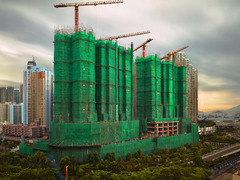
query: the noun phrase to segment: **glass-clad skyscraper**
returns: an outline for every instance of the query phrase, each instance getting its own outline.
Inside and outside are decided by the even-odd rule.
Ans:
[[[52,72],[48,70],[45,67],[33,66],[31,68],[24,71],[23,76],[23,105],[24,103],[23,112],[23,123],[25,124],[29,124],[35,120],[35,118],[39,120],[41,125],[45,125],[49,126],[49,124],[52,118],[53,98],[53,76]]]

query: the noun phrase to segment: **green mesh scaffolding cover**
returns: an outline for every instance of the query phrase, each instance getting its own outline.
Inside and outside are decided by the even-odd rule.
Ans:
[[[22,145],[20,149],[22,153],[34,154],[38,149],[53,155],[58,160],[66,156],[75,155],[80,162],[86,162],[88,153],[98,151],[102,159],[108,152],[115,152],[117,156],[120,155],[124,158],[128,152],[134,153],[140,148],[144,154],[151,154],[158,148],[171,148],[198,141],[198,137],[197,124],[191,124],[191,118],[186,118],[186,67],[175,67],[174,62],[162,62],[155,56],[151,56],[136,59],[137,77],[137,114],[139,120],[133,120],[133,47],[126,49],[113,42],[100,40],[95,42],[95,37],[90,33],[82,32],[78,32],[71,35],[65,34],[55,34],[54,41],[54,70],[55,74],[54,103],[54,120],[50,125],[50,137],[48,141],[42,140],[34,141],[33,149],[28,146]],[[138,140],[139,132],[146,132],[146,127],[148,121],[164,121],[179,121],[181,135],[158,138],[153,138]]]
[[[162,98],[161,95],[161,80],[162,76],[161,61],[156,57],[158,56],[149,56],[145,58],[141,57],[136,59],[136,71],[137,89],[136,87],[137,95],[137,117],[140,121],[140,131],[142,132],[146,132],[147,130],[147,121],[152,121],[156,118],[162,118],[163,116]]]

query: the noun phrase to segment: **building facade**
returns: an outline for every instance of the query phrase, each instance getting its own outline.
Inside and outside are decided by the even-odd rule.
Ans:
[[[14,103],[8,102],[4,102],[6,103],[0,103],[0,132],[2,129],[2,125],[7,124],[11,123],[10,122],[10,105]]]
[[[3,125],[2,130],[3,128],[3,133],[7,136],[13,136],[17,137],[24,136],[26,138],[38,138],[42,137],[46,135],[48,135],[49,127],[44,125],[40,126],[33,123],[30,125],[17,124],[11,125]]]
[[[5,103],[6,101],[6,87],[0,87],[0,103]]]
[[[198,129],[199,135],[204,135],[214,133],[216,131],[216,127],[215,126],[207,127],[200,127],[199,125]]]
[[[6,96],[6,102],[14,102],[14,87],[10,86],[7,87]]]
[[[10,105],[10,123],[13,124],[17,124],[22,123],[23,119],[23,104],[12,104],[14,105]]]
[[[43,125],[49,126],[52,116],[52,107],[53,101],[52,99],[53,93],[52,89],[53,85],[53,74],[48,70],[45,67],[33,66],[29,69],[24,71],[23,78],[23,105],[24,103],[23,110],[23,124],[29,124],[34,121],[35,118],[40,119],[40,124]]]
[[[14,89],[14,103],[15,101],[17,105],[18,104],[20,103],[20,90],[18,89]]]
[[[2,123],[7,122],[5,123],[10,123],[10,105],[14,104],[10,102],[5,102],[7,103],[0,103],[0,122]]]
[[[20,90],[19,95],[19,103],[23,103],[23,84],[21,84],[20,87],[19,92]]]

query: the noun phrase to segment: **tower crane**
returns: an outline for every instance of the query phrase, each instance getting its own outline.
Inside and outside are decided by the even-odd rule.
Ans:
[[[109,1],[102,1],[90,2],[74,3],[65,3],[55,4],[54,6],[55,8],[70,7],[75,7],[75,32],[78,32],[79,17],[78,8],[80,6],[92,6],[103,5],[110,4],[123,3],[123,0],[113,0]]]
[[[112,37],[101,38],[97,40],[111,40],[111,41],[115,39],[125,38],[135,36],[146,34],[150,33],[150,31],[143,31],[141,32],[131,33],[123,35],[111,36]]]
[[[143,49],[143,57],[145,57],[145,52],[146,44],[152,41],[153,40],[152,38],[148,39],[146,40],[148,41],[146,41],[132,51],[137,51],[138,49],[142,47]]]
[[[159,59],[162,60],[167,58],[168,63],[169,61],[172,62],[172,59],[175,54],[189,47],[190,46],[186,46],[178,50],[173,51],[169,51],[171,52],[169,53],[163,57]]]

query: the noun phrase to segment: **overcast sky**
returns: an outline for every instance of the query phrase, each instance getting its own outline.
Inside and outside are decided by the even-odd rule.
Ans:
[[[92,27],[96,37],[103,37],[147,30],[151,30],[151,34],[128,38],[118,40],[119,44],[128,47],[132,41],[136,47],[150,37],[154,39],[147,47],[147,55],[158,53],[161,57],[166,54],[171,50],[175,50],[189,44],[189,48],[185,50],[187,57],[199,72],[199,110],[206,111],[220,109],[227,109],[240,104],[240,85],[239,81],[240,75],[240,62],[239,58],[240,52],[240,0],[234,0],[167,0],[124,0],[124,4],[107,5],[92,7],[80,7],[80,22],[87,27]],[[65,2],[86,2],[81,0],[77,1],[57,0],[0,0],[0,80],[9,80],[18,82],[22,82],[22,72],[26,67],[27,61],[32,59],[32,55],[36,56],[37,65],[46,67],[50,70],[53,70],[53,46],[54,28],[60,26],[74,26],[74,7],[54,9],[53,4]],[[134,54],[139,56],[142,50],[140,50]]]

